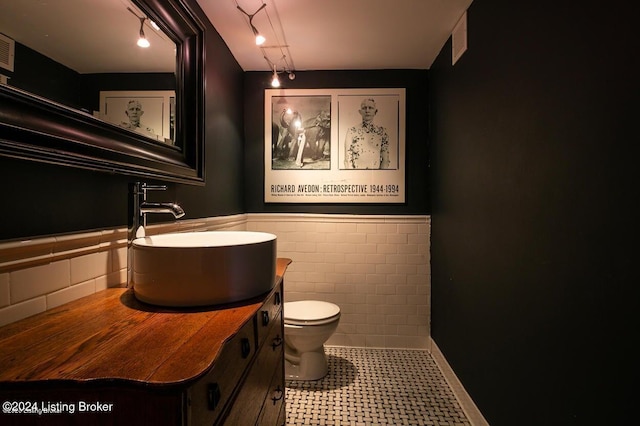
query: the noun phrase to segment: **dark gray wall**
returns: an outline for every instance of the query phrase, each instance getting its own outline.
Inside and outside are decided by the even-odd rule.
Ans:
[[[4,240],[122,226],[126,226],[128,182],[134,179],[128,177],[0,157],[0,191],[3,200],[0,212],[0,240]],[[240,213],[244,212],[242,193],[243,179],[242,127],[243,119],[242,102],[243,72],[214,28],[208,24],[206,35],[205,71],[206,75],[205,138],[206,186],[196,186],[169,184],[168,192],[152,195],[159,200],[177,200],[186,210],[185,219]],[[157,215],[152,221],[172,220],[170,215]],[[199,9],[196,0],[187,0],[188,4]]]
[[[469,50],[452,68],[449,42],[430,71],[432,139],[432,336],[491,425],[624,425],[633,413],[631,375],[637,368],[630,342],[637,333],[632,323],[631,306],[639,279],[636,259],[638,234],[637,111],[638,84],[636,16],[632,2],[593,3],[581,2],[483,0],[472,3],[468,17]]]
[[[81,74],[17,42],[15,42],[15,51],[14,71],[1,70],[3,74],[9,76],[9,85],[45,97],[73,108],[91,111],[90,104],[86,102],[84,94],[88,89],[84,84]]]
[[[376,70],[372,71],[314,71],[296,72],[296,78],[292,81],[283,76],[283,89],[402,88],[406,88],[406,204],[326,204],[264,203],[264,89],[270,89],[272,73],[264,72],[249,72],[245,74],[245,188],[245,204],[248,212],[297,212],[320,213],[365,214],[427,214],[429,210],[428,161],[428,104],[427,99],[428,75],[426,70]]]

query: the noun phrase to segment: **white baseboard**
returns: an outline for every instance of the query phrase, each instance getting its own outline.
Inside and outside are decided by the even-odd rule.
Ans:
[[[472,426],[489,426],[489,424],[464,388],[462,384],[459,380],[450,366],[434,340],[431,337],[431,354],[438,367],[442,373],[453,392],[460,405]]]

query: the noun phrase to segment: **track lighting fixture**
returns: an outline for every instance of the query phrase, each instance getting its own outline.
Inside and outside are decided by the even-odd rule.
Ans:
[[[266,9],[267,4],[262,0],[261,6],[252,14],[247,13],[239,4],[237,0],[235,0],[237,9],[247,16],[251,30],[256,38],[256,45],[258,45],[262,53],[264,58],[269,65],[269,69],[273,72],[271,82],[271,87],[276,88],[280,87],[281,83],[278,77],[278,73],[287,73],[290,80],[295,80],[295,76],[293,63],[286,55],[290,53],[286,44],[280,43],[279,38],[285,39],[282,27],[277,30],[273,25],[273,21],[269,15],[269,9]],[[259,32],[253,23],[253,19],[262,9],[265,9],[266,18],[270,26],[270,38],[276,42],[272,45],[268,46],[263,45],[265,38]],[[268,56],[272,49],[277,49],[282,54],[281,58],[275,61],[271,61]]]
[[[259,46],[263,44],[266,40],[264,36],[262,36],[252,22],[253,19],[256,14],[266,7],[266,5],[264,2],[253,14],[249,14],[238,5],[237,4],[237,8],[249,18],[249,24],[255,37],[255,43]]]

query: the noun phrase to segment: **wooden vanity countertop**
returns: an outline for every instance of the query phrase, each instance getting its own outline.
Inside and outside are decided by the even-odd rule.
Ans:
[[[58,380],[74,382],[90,382],[104,380],[121,380],[149,385],[175,385],[191,381],[201,376],[213,365],[224,343],[236,334],[262,306],[265,297],[253,299],[246,303],[199,309],[178,309],[157,307],[139,302],[131,290],[123,288],[110,288],[0,328],[0,382],[25,383]],[[276,286],[280,283],[291,259],[278,258],[276,270]]]

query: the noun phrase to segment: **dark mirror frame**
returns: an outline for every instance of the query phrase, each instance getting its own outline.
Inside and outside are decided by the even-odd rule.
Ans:
[[[204,184],[204,25],[193,11],[182,0],[136,0],[140,7],[153,20],[175,41],[177,46],[176,99],[176,143],[180,148],[162,144],[100,120],[90,115],[20,90],[0,85],[0,155],[5,156],[68,166],[192,184]]]

